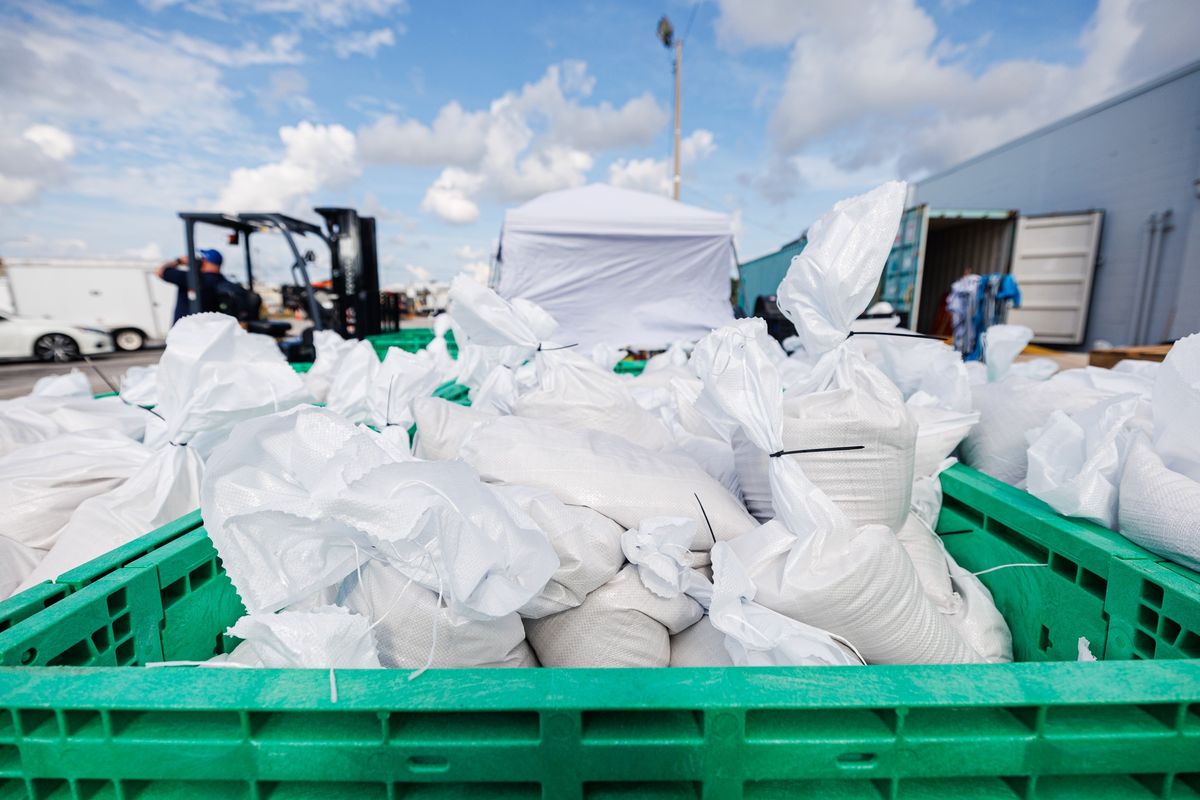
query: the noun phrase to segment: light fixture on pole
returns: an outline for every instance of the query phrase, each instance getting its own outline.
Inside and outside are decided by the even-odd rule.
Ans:
[[[657,34],[664,47],[674,50],[674,159],[673,182],[673,198],[679,201],[681,185],[681,81],[682,39],[675,39],[673,28],[667,16],[660,17],[657,28]]]

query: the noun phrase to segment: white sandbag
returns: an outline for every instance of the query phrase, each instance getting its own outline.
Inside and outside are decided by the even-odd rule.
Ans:
[[[415,398],[428,396],[443,382],[432,357],[425,353],[410,353],[400,348],[389,348],[381,362],[370,342],[360,340],[349,353],[343,355],[341,365],[335,373],[327,395],[327,407],[352,421],[382,428],[394,425],[406,429],[412,425],[411,403]]]
[[[227,635],[243,639],[228,661],[273,669],[296,668],[355,669],[382,667],[367,619],[338,606],[326,606],[303,612],[285,611],[274,614],[252,614],[241,617],[228,631]]]
[[[1053,411],[1046,426],[1029,433],[1027,481],[1028,491],[1065,516],[1084,518],[1109,528],[1116,527],[1119,486],[1129,440],[1136,429],[1150,430],[1150,410],[1146,401],[1135,395],[1119,395],[1068,415],[1061,411]]]
[[[1077,375],[1078,370],[1067,370],[1045,381],[1032,381],[1012,375],[1001,382],[973,385],[973,406],[980,414],[980,419],[962,442],[959,452],[965,464],[1013,486],[1024,488],[1027,470],[1027,432],[1044,426],[1055,409],[1069,414],[1083,409],[1113,393],[1099,388],[1088,377]]]
[[[857,317],[865,310],[875,292],[904,207],[905,184],[891,181],[868,193],[842,201],[809,228],[806,249],[794,257],[778,291],[780,309],[795,324],[809,368],[786,386],[788,402],[782,407],[780,450],[824,450],[790,456],[788,460],[803,466],[804,474],[858,524],[876,523],[899,528],[907,512],[911,487],[916,428],[897,387],[846,340]],[[735,450],[743,494],[749,509],[760,521],[775,516],[769,500],[779,495],[766,490],[767,452],[738,439]],[[756,346],[761,361],[771,366],[778,383],[782,383],[775,344],[764,337]]]
[[[621,548],[629,563],[637,568],[639,580],[656,596],[670,599],[684,593],[696,600],[706,608],[711,600],[711,581],[694,568],[699,565],[689,547],[697,535],[698,524],[692,519],[663,517],[643,520],[636,530],[627,531],[621,535]]]
[[[1200,529],[1196,526],[1200,517],[1200,482],[1167,467],[1146,436],[1135,434],[1129,448],[1119,487],[1118,517],[1120,533],[1136,543],[1192,570],[1200,570]]]
[[[452,280],[449,295],[457,331],[464,333],[472,347],[486,348],[494,352],[495,362],[514,368],[533,356],[544,344],[549,347],[558,346],[548,341],[557,328],[557,324],[549,314],[532,302],[522,299],[506,300],[487,287],[461,274]]]
[[[919,393],[930,398],[935,406],[951,411],[966,412],[971,411],[971,392],[966,366],[959,352],[943,342],[915,337],[908,338],[879,336],[873,337],[862,336],[855,339],[856,344],[863,340],[874,340],[881,357],[879,365],[882,371],[900,390],[906,402]]]
[[[1005,377],[1012,376],[1022,377],[1030,380],[1041,381],[1047,380],[1059,371],[1059,365],[1051,358],[1039,357],[1013,363],[1005,373]]]
[[[513,416],[492,416],[433,397],[414,402],[417,429],[416,456],[432,460],[461,458],[477,470],[485,480],[535,487],[550,491],[566,504],[591,507],[628,529],[637,527],[644,519],[661,516],[686,517],[704,525],[701,503],[719,539],[731,538],[754,528],[754,521],[737,500],[692,460],[683,454],[651,451],[622,438],[596,431],[567,429]],[[705,526],[698,534],[692,549],[709,549],[712,539]]]
[[[666,667],[670,661],[670,636],[680,632],[699,621],[703,614],[702,607],[684,593],[669,599],[658,597],[641,582],[635,566],[627,565],[610,581],[587,596],[581,605],[557,614],[525,621],[526,635],[541,664],[547,667]]]
[[[979,422],[980,413],[975,411],[960,412],[947,409],[926,401],[927,396],[919,392],[906,402],[909,412],[917,423],[913,473],[915,479],[934,474],[941,463],[954,452],[973,427]]]
[[[939,538],[931,526],[927,524],[920,514],[913,510],[904,525],[896,532],[896,536],[912,563],[922,588],[936,609],[943,614],[955,614],[961,607],[961,599],[954,594],[946,562],[946,555]]]
[[[671,379],[666,389],[662,390],[662,402],[657,409],[657,413],[673,439],[675,448],[692,458],[711,476],[719,482],[737,499],[742,500],[742,493],[732,441],[737,426],[724,421],[709,419],[696,406],[702,387],[700,380],[690,379]]]
[[[313,332],[313,343],[316,355],[311,368],[302,377],[309,390],[317,402],[326,402],[332,382],[340,367],[343,359],[353,351],[358,344],[357,340],[344,338],[334,330],[322,330]]]
[[[1030,342],[1034,334],[1033,330],[1026,326],[1001,324],[988,327],[984,333],[983,353],[989,382],[997,382],[1004,378],[1012,366],[1016,358]]]
[[[950,458],[941,464],[934,475],[914,480],[912,514],[898,536],[914,564],[925,593],[951,625],[984,662],[1003,663],[1012,661],[1011,634],[1007,624],[997,609],[990,593],[977,577],[959,566],[947,551],[941,538],[934,532],[943,502],[939,474],[955,462]]]
[[[671,637],[670,642],[671,649],[669,667],[726,667],[735,665],[725,645],[726,635],[714,627],[710,617],[706,615],[697,622],[683,631]]]
[[[242,423],[210,460],[200,500],[206,527],[238,594],[249,611],[274,611],[344,579],[368,556],[388,561],[423,587],[441,593],[447,605],[458,614],[474,618],[498,617],[515,611],[538,594],[558,567],[558,559],[544,533],[518,509],[502,501],[465,463],[396,462],[365,432],[334,412],[310,406]]]
[[[45,550],[54,544],[58,533],[83,501],[112,490],[131,477],[152,456],[150,449],[116,431],[97,430],[83,433],[69,433],[23,447],[0,458],[0,535],[30,547]]]
[[[507,415],[511,414],[520,391],[517,381],[517,371],[503,365],[497,365],[489,371],[485,377],[470,389],[468,396],[472,407],[483,412]]]
[[[623,382],[612,371],[604,371],[589,360],[569,351],[558,351],[538,354],[538,386],[520,394],[511,406],[514,415],[574,429],[592,429],[623,437],[653,451],[672,447],[672,438],[660,420],[637,404]]]
[[[904,207],[906,184],[893,181],[884,184],[865,194],[840,201],[808,229],[805,249],[793,258],[786,277],[779,287],[778,302],[780,309],[795,324],[802,347],[815,357],[843,343],[854,321],[866,308],[877,288],[880,273],[891,249]]]
[[[45,551],[29,547],[0,535],[0,601],[14,594],[45,555]]]
[[[197,449],[205,456],[225,437],[232,426],[243,420],[313,402],[312,397],[300,377],[290,366],[271,337],[245,332],[234,318],[223,314],[206,313],[186,316],[171,328],[157,374],[159,403],[156,409],[167,421],[169,441]]]
[[[525,640],[521,619],[515,612],[495,618],[473,619],[460,615],[439,601],[438,593],[419,585],[388,563],[372,560],[348,577],[339,596],[339,604],[370,621],[382,667],[405,669],[538,666]]]
[[[445,336],[452,329],[453,321],[449,314],[444,313],[436,315],[433,319],[433,339],[426,345],[425,350],[433,361],[442,382],[455,380],[458,374],[458,365],[449,351],[449,346]]]
[[[141,440],[145,435],[147,423],[154,418],[146,410],[129,405],[117,397],[92,398],[73,395],[61,396],[27,396],[0,402],[0,457],[26,445],[50,439],[61,434],[98,430],[116,431],[132,439]]]
[[[39,378],[31,391],[30,396],[37,397],[65,398],[69,397],[88,398],[93,395],[89,379],[81,370],[73,368],[67,373]]]
[[[856,526],[807,476],[801,462],[785,454],[770,459],[768,478],[772,490],[775,519],[729,542],[757,589],[755,600],[768,608],[851,641],[867,660],[877,663],[961,663],[979,660],[932,606],[923,591],[913,567],[892,531],[881,525]],[[783,417],[779,375],[758,340],[767,336],[762,320],[741,320],[702,339],[692,359],[705,383],[703,398],[739,422],[747,437],[763,452],[783,451]]]
[[[607,517],[589,508],[564,504],[548,491],[521,486],[497,485],[492,488],[503,497],[519,506],[547,536],[559,559],[559,567],[539,594],[520,609],[521,615],[530,618],[544,616],[578,606],[588,594],[613,578],[625,561],[621,546],[622,528]]]
[[[755,602],[756,586],[730,544],[720,542],[713,550],[713,593],[709,616],[714,628],[725,634],[725,646],[735,666],[856,666],[865,663],[850,643],[825,631],[786,616]]]
[[[628,352],[625,348],[600,342],[598,342],[587,351],[587,357],[598,366],[607,371],[612,372],[618,363],[627,357]]]
[[[168,446],[153,453],[132,476],[112,490],[83,501],[71,515],[69,521],[53,536],[54,544],[45,557],[24,582],[21,589],[45,580],[53,580],[65,572],[179,518],[197,507],[203,463],[196,450],[185,446]]]
[[[204,458],[238,421],[311,401],[311,396],[270,337],[246,333],[232,317],[218,314],[202,314],[185,317],[172,327],[157,371],[159,404],[156,411],[165,419],[164,442],[129,479],[113,490],[84,501],[57,535],[54,547],[26,582],[55,578],[68,570],[194,510],[199,503],[199,490]],[[144,409],[124,406],[143,417],[150,417]]]
[[[954,595],[959,599],[959,608],[947,618],[950,624],[984,663],[1009,663],[1013,661],[1011,632],[1007,623],[998,610],[990,592],[976,576],[959,565],[949,554],[944,553]]]
[[[121,376],[119,395],[122,400],[130,404],[143,407],[152,407],[158,404],[157,377],[158,364],[131,367]]]
[[[918,428],[896,387],[854,349],[843,348],[824,355],[806,380],[789,388],[782,407],[783,438],[781,450],[819,450],[788,456],[803,467],[806,477],[827,495],[856,525],[879,524],[898,530],[908,513]],[[769,455],[740,434],[734,438],[734,450],[742,492],[748,508],[760,522],[775,517],[767,475]],[[822,449],[856,447],[852,450]]]
[[[1194,334],[1176,341],[1155,374],[1153,393],[1154,447],[1166,467],[1195,481],[1200,481],[1200,334]]]
[[[673,341],[666,350],[649,358],[643,368],[642,375],[652,374],[660,370],[668,369],[672,367],[687,367],[690,349],[692,343],[684,341]]]

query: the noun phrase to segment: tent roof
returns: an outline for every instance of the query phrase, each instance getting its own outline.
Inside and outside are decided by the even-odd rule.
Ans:
[[[591,184],[581,187],[545,193],[519,207],[506,211],[503,233],[518,232],[663,236],[732,236],[732,227],[729,215],[684,204],[659,195],[619,188],[605,184]]]

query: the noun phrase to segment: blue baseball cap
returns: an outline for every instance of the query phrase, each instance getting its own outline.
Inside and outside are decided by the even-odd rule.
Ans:
[[[223,256],[218,250],[212,249],[202,249],[204,250],[199,250],[197,254],[199,258],[210,262],[218,266],[222,266],[223,262]]]

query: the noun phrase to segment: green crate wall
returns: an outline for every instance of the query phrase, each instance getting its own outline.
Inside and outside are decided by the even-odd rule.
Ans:
[[[946,508],[938,529],[960,563],[974,571],[1021,560],[1050,567],[1005,569],[982,575],[1013,627],[1015,648],[1031,664],[838,668],[600,670],[433,670],[412,681],[401,671],[254,670],[120,667],[155,660],[201,660],[229,646],[220,634],[242,611],[202,527],[184,530],[122,566],[15,621],[0,636],[0,664],[61,665],[0,668],[0,782],[0,796],[127,797],[215,796],[244,797],[827,797],[1182,798],[1200,796],[1200,662],[1188,658],[1200,624],[1198,584],[1133,545],[1057,517],[1032,498],[962,466],[944,473]],[[1102,663],[1073,663],[1075,641],[1086,634]]]

